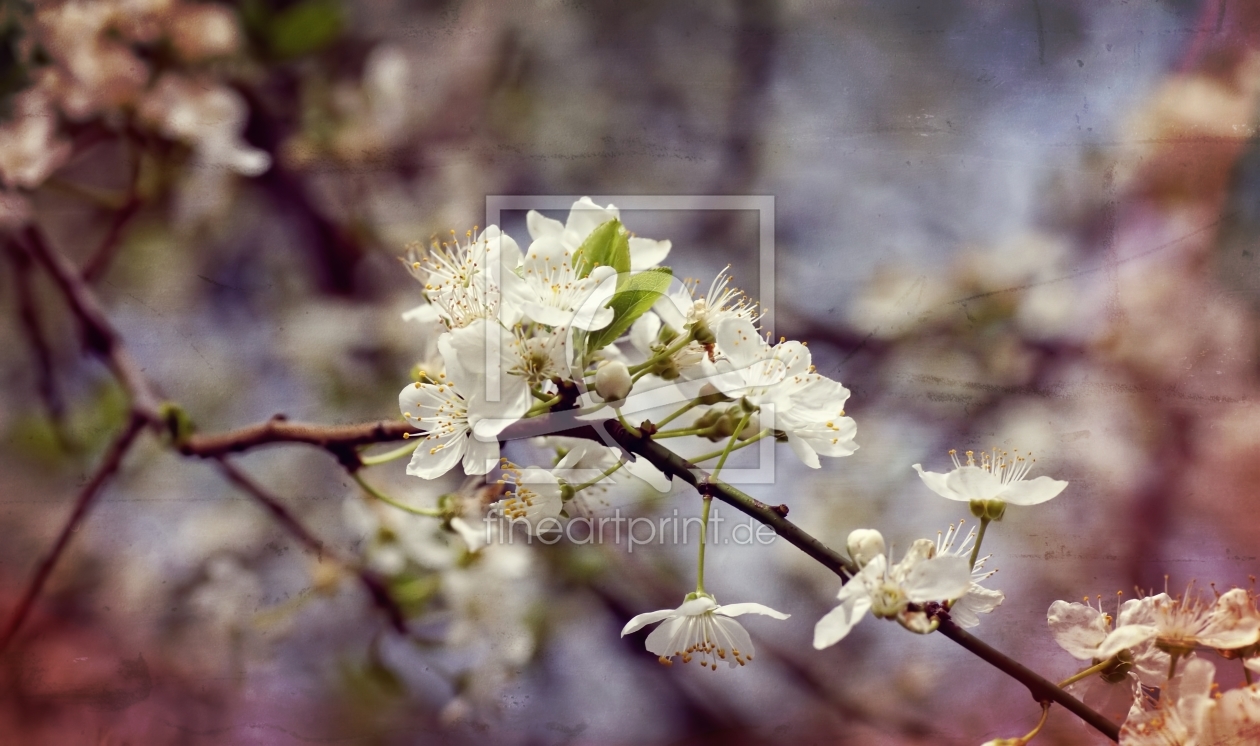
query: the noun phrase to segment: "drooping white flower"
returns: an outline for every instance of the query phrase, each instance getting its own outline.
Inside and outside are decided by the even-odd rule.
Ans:
[[[1110,716],[1123,715],[1130,707],[1141,690],[1139,684],[1155,688],[1163,683],[1168,671],[1169,656],[1140,633],[1134,634],[1135,625],[1146,623],[1152,618],[1156,596],[1140,599],[1130,599],[1121,606],[1115,619],[1089,603],[1071,603],[1056,600],[1048,610],[1047,623],[1058,644],[1072,656],[1092,666],[1100,663],[1123,651],[1120,661],[1110,669],[1069,685],[1069,690],[1090,706]],[[1114,630],[1125,630],[1114,636]]]
[[[746,630],[732,618],[750,613],[759,614],[782,620],[791,616],[757,603],[743,603],[720,606],[711,595],[688,594],[681,606],[676,609],[650,612],[635,616],[624,627],[621,633],[623,637],[653,623],[664,622],[647,637],[645,649],[657,655],[662,664],[670,665],[674,656],[687,663],[697,656],[701,666],[716,670],[719,661],[725,662],[729,667],[742,666],[753,660],[754,646]]]
[[[496,318],[509,327],[521,317],[520,305],[526,298],[522,280],[516,273],[522,262],[521,251],[515,240],[492,224],[474,238],[474,232],[469,230],[462,245],[452,230],[450,241],[433,243],[428,251],[422,253],[412,249],[407,265],[415,278],[423,284],[428,311],[416,311],[420,316],[431,315],[441,320],[450,329],[462,328],[479,319]]]
[[[994,449],[991,454],[982,452],[977,464],[974,451],[966,451],[966,462],[959,461],[956,451],[949,451],[956,468],[946,474],[924,471],[919,463],[913,466],[929,489],[946,498],[966,502],[990,501],[1025,506],[1045,502],[1060,494],[1069,483],[1043,476],[1030,480],[1024,479],[1035,460],[1019,455],[1017,450],[1013,459],[1008,453]]]
[[[468,665],[459,671],[458,695],[443,713],[444,718],[456,715],[460,710],[493,707],[499,703],[503,687],[527,665],[537,646],[535,627],[532,621],[540,595],[539,573],[533,571],[533,553],[522,543],[490,543],[474,556],[440,573],[441,593],[452,619],[446,630],[445,642]]]
[[[396,509],[368,503],[362,497],[348,497],[343,504],[343,517],[347,525],[361,540],[365,557],[373,569],[387,576],[394,576],[404,571],[410,561],[428,569],[442,569],[452,566],[455,560],[448,545],[436,530],[438,523],[431,518],[412,515]]]
[[[573,203],[566,223],[562,224],[558,221],[531,210],[527,215],[527,226],[532,239],[530,250],[557,247],[571,254],[577,250],[595,228],[613,219],[621,219],[619,210],[610,204],[602,208],[586,196]],[[629,242],[632,272],[638,272],[657,266],[668,254],[671,248],[671,242],[667,240],[659,241],[631,236]]]
[[[896,618],[904,627],[923,634],[933,631],[935,626],[922,611],[912,610],[910,606],[935,601],[944,603],[959,598],[967,592],[971,574],[967,560],[956,556],[935,556],[936,544],[932,540],[922,539],[914,542],[902,561],[890,567],[886,555],[877,555],[841,588],[838,597],[840,604],[816,623],[813,644],[817,650],[839,643],[868,612],[879,618]]]
[[[1005,595],[999,590],[986,588],[979,584],[996,574],[996,570],[986,570],[985,565],[992,555],[986,555],[978,558],[971,572],[971,577],[965,593],[949,605],[950,618],[960,626],[966,628],[977,626],[980,622],[978,614],[991,612],[1004,602]],[[935,556],[954,556],[968,561],[976,538],[976,530],[974,526],[964,537],[961,530],[964,523],[960,520],[958,524],[951,524],[945,533],[938,533]]]
[[[562,488],[559,479],[548,470],[535,467],[521,468],[505,461],[503,467],[504,477],[499,483],[513,487],[511,494],[493,505],[494,514],[504,517],[512,526],[523,524],[528,533],[533,535],[558,529],[560,513],[563,508]]]

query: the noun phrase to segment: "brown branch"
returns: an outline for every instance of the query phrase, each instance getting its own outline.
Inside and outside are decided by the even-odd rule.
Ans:
[[[354,449],[369,444],[398,441],[418,431],[403,420],[389,420],[364,424],[327,426],[292,422],[277,416],[266,422],[219,434],[207,435],[194,434],[177,444],[181,453],[206,458],[216,458],[264,445],[282,443],[302,443],[322,448],[331,452],[352,470],[359,465]]]
[[[86,346],[105,360],[130,396],[133,414],[128,428],[84,492],[59,540],[42,564],[0,640],[0,651],[17,631],[52,568],[104,480],[115,470],[144,423],[162,424],[156,396],[125,348],[90,289],[73,265],[50,247],[33,224],[24,231],[28,251],[46,268],[67,299],[82,328]],[[304,544],[321,555],[328,550],[283,505],[222,457],[269,443],[296,442],[319,446],[334,454],[351,472],[360,466],[356,449],[366,444],[398,440],[415,431],[405,422],[391,421],[345,426],[323,426],[291,423],[274,417],[270,422],[219,435],[188,437],[177,445],[183,454],[217,458],[226,477],[261,503],[283,527]],[[787,520],[785,506],[769,506],[736,489],[717,480],[659,444],[612,421],[596,425],[564,420],[561,414],[520,422],[502,434],[504,440],[541,434],[564,434],[602,440],[600,430],[626,451],[643,457],[666,473],[692,485],[703,495],[721,500],[771,527],[777,534],[844,579],[856,571],[854,564]],[[942,633],[1027,687],[1038,702],[1055,701],[1110,738],[1118,739],[1118,727],[1048,681],[942,618]],[[405,618],[380,579],[361,567],[356,572],[376,604],[388,614],[395,628],[406,634]]]
[[[667,474],[680,478],[696,487],[701,493],[721,500],[773,528],[776,533],[842,578],[848,578],[856,569],[851,560],[838,554],[787,520],[773,508],[727,485],[709,479],[706,474],[654,441],[631,434],[618,421],[607,422],[607,431],[620,446],[642,456]],[[939,629],[947,637],[1024,685],[1038,702],[1051,701],[1059,704],[1114,741],[1118,741],[1119,727],[1109,720],[1086,706],[1065,691],[1011,658],[964,631],[947,618],[941,616]]]
[[[133,411],[150,424],[157,425],[161,423],[158,397],[136,363],[122,343],[121,338],[106,316],[98,300],[74,265],[49,245],[42,233],[34,224],[30,224],[22,232],[26,250],[44,267],[66,299],[74,316],[79,322],[85,346],[104,361],[126,391]]]
[[[0,635],[0,652],[4,651],[22,626],[53,569],[68,545],[71,537],[85,517],[108,478],[118,470],[125,456],[146,424],[143,419],[133,414],[124,429],[112,443],[89,481],[80,492],[73,509],[52,547],[37,568]]]
[[[655,441],[629,432],[618,421],[607,421],[604,425],[610,437],[623,448],[644,458],[667,474],[679,478],[695,487],[701,494],[721,500],[770,527],[777,533],[823,566],[846,579],[856,572],[857,568],[850,559],[838,554],[788,520],[784,506],[770,506],[725,483],[711,479],[710,475]]]
[[[34,362],[37,390],[46,410],[53,432],[64,449],[69,450],[70,443],[64,431],[64,403],[56,381],[51,351],[43,331],[38,308],[32,285],[31,259],[16,243],[10,242],[6,246],[14,269],[14,280],[18,303],[18,312],[23,332]]]
[[[1028,688],[1034,699],[1040,702],[1054,702],[1081,718],[1086,723],[1113,741],[1119,741],[1119,726],[1073,697],[1057,686],[969,633],[947,618],[939,618],[938,632],[960,645],[976,656],[996,667]]]
[[[374,603],[385,613],[394,629],[404,635],[409,633],[404,612],[390,594],[384,581],[371,571],[342,557],[306,528],[282,502],[259,485],[232,463],[221,457],[216,459],[220,470],[228,480],[257,502],[292,536],[322,559],[326,556],[334,562],[355,573]]]
[[[81,273],[84,280],[89,283],[94,282],[104,275],[122,245],[121,240],[124,228],[139,211],[143,201],[133,191],[123,205],[115,212],[105,235],[98,247],[84,264]]]

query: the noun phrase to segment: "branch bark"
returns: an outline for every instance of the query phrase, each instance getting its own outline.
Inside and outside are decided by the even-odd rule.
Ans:
[[[89,481],[80,492],[73,509],[52,547],[41,561],[0,634],[0,654],[4,651],[20,630],[53,569],[68,546],[71,537],[82,522],[107,481],[120,467],[125,456],[146,424],[142,418],[132,415],[124,429],[114,440]]]
[[[24,247],[38,263],[43,266],[66,299],[70,309],[80,325],[85,346],[104,361],[125,389],[133,411],[142,417],[148,424],[160,425],[159,398],[122,342],[121,338],[108,319],[94,294],[77,269],[66,257],[52,249],[37,226],[30,224],[22,232]]]

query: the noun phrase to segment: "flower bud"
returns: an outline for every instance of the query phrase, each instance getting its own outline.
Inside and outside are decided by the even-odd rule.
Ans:
[[[883,536],[879,531],[872,529],[856,529],[850,533],[846,544],[848,552],[852,558],[861,568],[875,557],[884,554],[886,550],[886,546]]]
[[[725,395],[721,392],[711,383],[706,382],[701,388],[699,392],[699,400],[702,404],[711,405],[731,400]]]
[[[626,365],[622,361],[605,361],[597,370],[595,378],[595,390],[605,402],[620,402],[626,398],[632,388],[632,378]]]

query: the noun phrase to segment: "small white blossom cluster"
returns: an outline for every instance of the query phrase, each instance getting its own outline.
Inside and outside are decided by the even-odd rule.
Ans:
[[[422,432],[407,473],[432,480],[461,465],[466,474],[487,475],[499,467],[499,435],[525,418],[571,410],[589,420],[654,411],[673,402],[684,409],[672,430],[654,434],[723,444],[738,426],[740,446],[770,436],[788,444],[809,467],[819,467],[819,456],[846,456],[856,450],[854,421],[843,414],[848,389],[814,371],[804,343],[783,340],[772,346],[758,333],[756,307],[720,273],[707,295],[696,297],[694,285],[674,282],[670,269],[660,266],[672,245],[631,235],[620,222],[618,209],[583,198],[574,204],[565,224],[532,211],[527,218],[531,241],[526,249],[495,226],[414,251],[407,265],[422,286],[426,302],[405,317],[438,326],[437,356],[421,364],[416,381],[401,390],[399,402],[404,417]],[[646,464],[624,463],[617,452],[599,444],[588,444],[550,468],[509,466],[503,479],[514,488],[500,510],[534,530],[544,518],[560,518],[580,492],[572,474],[581,460],[588,472],[599,464],[609,473],[589,486],[611,483],[621,468],[663,490],[667,485],[661,473]]]
[[[500,458],[500,438],[519,421],[567,412],[575,424],[617,418],[630,431],[686,454],[692,463],[719,472],[731,452],[768,438],[786,444],[809,468],[820,468],[820,458],[852,455],[856,426],[843,410],[850,393],[843,385],[816,372],[805,343],[783,339],[773,344],[759,332],[757,304],[733,287],[724,269],[701,295],[699,282],[677,282],[663,262],[672,244],[633,235],[623,226],[618,208],[584,198],[575,202],[564,224],[531,211],[526,222],[531,240],[525,249],[495,225],[413,249],[406,265],[423,287],[424,303],[403,315],[437,333],[436,345],[398,397],[402,414],[419,432],[406,473],[431,481],[460,466],[465,474],[496,479],[504,493],[489,512],[536,535],[558,529],[565,517],[590,514],[597,494],[633,479],[668,492],[668,477],[644,459],[632,460],[601,442],[552,436],[535,441],[557,452],[553,464],[516,464]],[[734,617],[749,613],[787,617],[760,604],[719,605],[700,583],[679,608],[636,616],[624,629],[623,635],[655,622],[665,622],[648,637],[647,647],[665,662],[698,658],[704,666],[743,665],[754,657],[753,643]],[[712,453],[697,455],[707,443]]]
[[[899,562],[893,565],[882,534],[870,528],[852,531],[846,544],[850,556],[860,569],[839,591],[839,604],[816,624],[814,647],[822,650],[842,640],[868,612],[877,618],[894,619],[908,630],[925,634],[938,629],[941,619],[947,617],[964,628],[978,625],[978,614],[991,612],[1004,601],[1004,593],[980,585],[996,572],[983,569],[991,555],[978,556],[979,544],[989,523],[1003,519],[1007,505],[1034,505],[1051,499],[1063,491],[1068,483],[1043,476],[1026,480],[1033,459],[992,449],[990,453],[967,452],[961,461],[954,450],[950,452],[955,468],[946,474],[924,471],[920,464],[913,465],[927,487],[945,498],[967,502],[973,515],[981,520],[979,533],[973,528],[964,537],[961,521],[933,540],[916,539]]]
[[[1114,618],[1093,604],[1056,601],[1048,611],[1048,625],[1061,648],[1091,666],[1072,678],[1068,689],[1097,710],[1125,718],[1120,743],[1130,745],[1178,744],[1184,746],[1256,743],[1260,738],[1260,686],[1250,685],[1223,693],[1214,690],[1215,666],[1200,654],[1215,652],[1226,660],[1240,660],[1248,680],[1260,669],[1260,615],[1253,592],[1237,587],[1206,600],[1191,587],[1181,596],[1171,596],[1166,592],[1124,602]]]
[[[406,266],[423,287],[424,302],[403,317],[428,326],[437,340],[398,399],[402,415],[416,429],[407,474],[436,480],[459,466],[464,473],[496,482],[500,496],[488,512],[535,535],[555,531],[567,516],[591,514],[594,496],[633,479],[667,492],[669,479],[653,465],[593,440],[551,436],[532,441],[557,453],[551,464],[516,464],[500,457],[500,444],[520,422],[542,416],[566,416],[568,426],[617,419],[626,430],[684,455],[716,480],[730,453],[767,437],[787,445],[807,467],[820,468],[820,458],[852,455],[856,425],[844,412],[848,389],[815,371],[806,343],[781,339],[772,345],[758,330],[758,308],[721,271],[702,296],[699,282],[676,283],[664,261],[671,243],[636,237],[623,226],[618,209],[584,198],[574,203],[565,224],[530,211],[527,223],[531,241],[525,249],[496,225],[413,249]],[[896,561],[878,530],[854,530],[846,543],[854,572],[840,590],[838,606],[816,624],[814,646],[821,649],[837,643],[868,613],[919,633],[933,632],[945,618],[966,628],[1002,603],[1004,594],[982,585],[993,573],[978,552],[987,525],[1002,519],[1007,504],[1032,505],[1054,498],[1067,484],[1047,477],[1027,478],[1031,459],[996,451],[954,459],[954,471],[940,475],[915,466],[927,486],[944,497],[967,502],[980,527],[963,533],[961,521],[936,538],[914,541]],[[704,667],[743,666],[754,658],[754,643],[736,618],[749,613],[785,619],[787,615],[756,603],[721,605],[704,588],[704,536],[702,532],[695,589],[678,608],[640,614],[624,625],[623,636],[659,622],[644,643],[664,663],[698,661]],[[468,533],[473,516],[458,516],[442,514],[453,531]],[[706,442],[718,450],[695,456]],[[709,496],[705,496],[702,523],[707,522]],[[470,551],[483,551],[481,542],[469,541]]]

